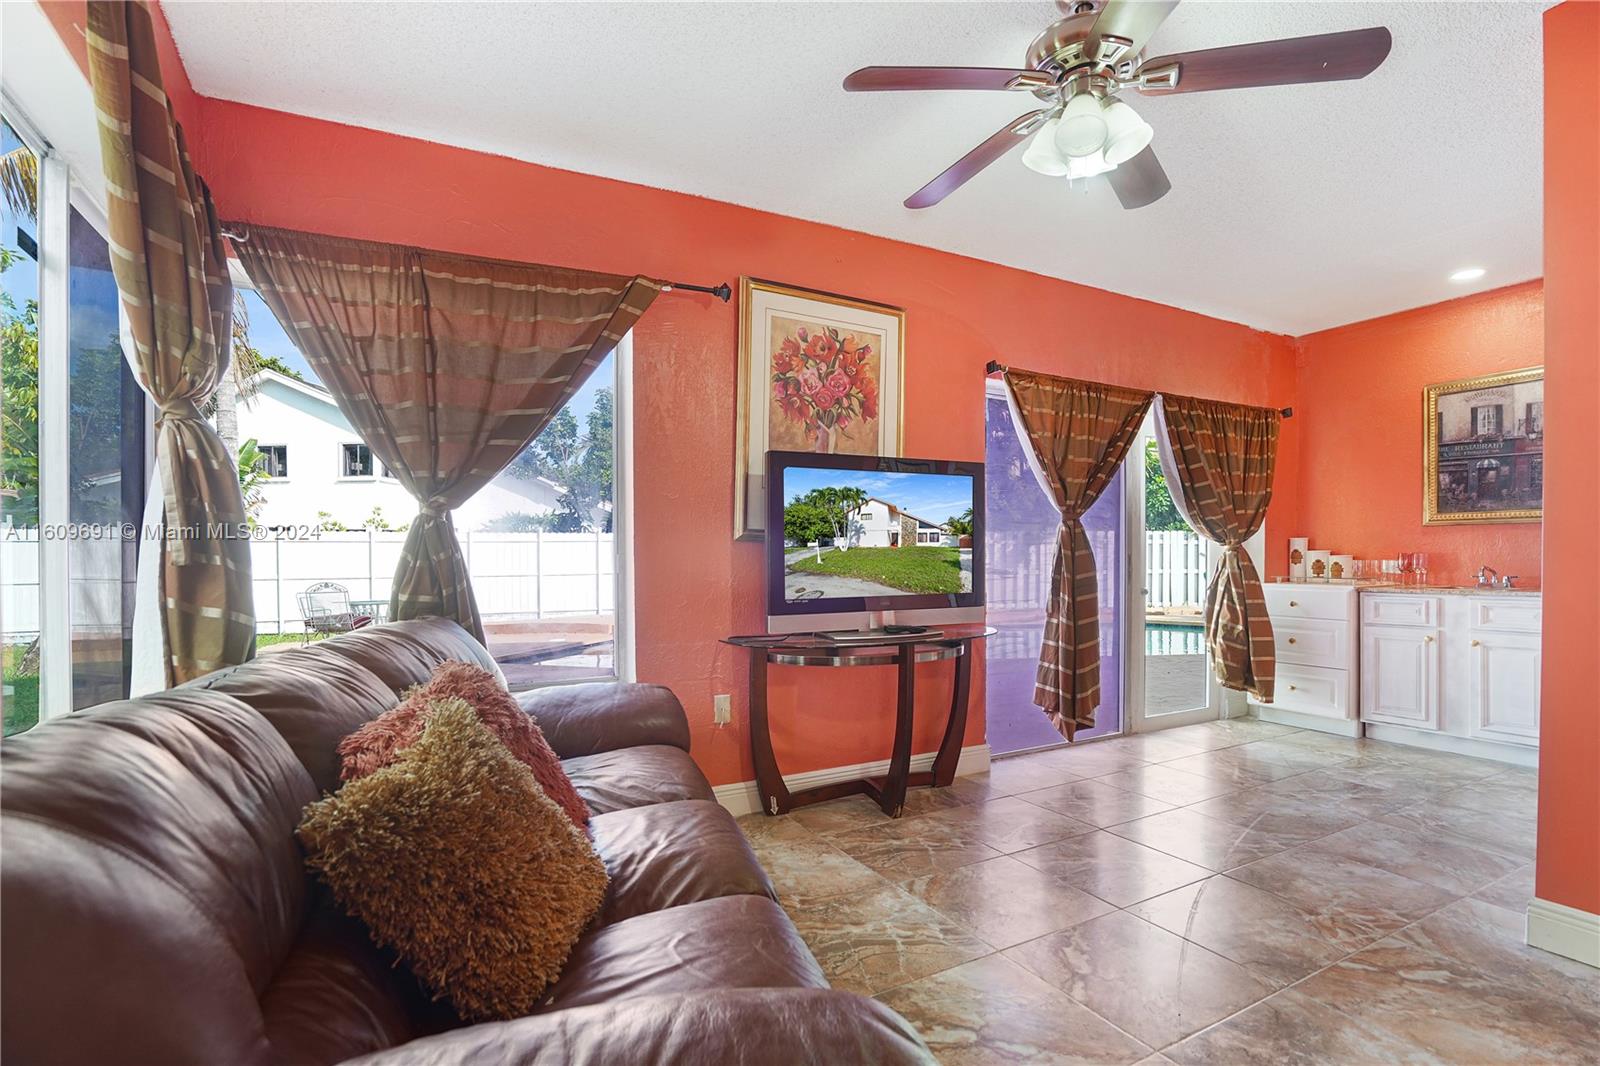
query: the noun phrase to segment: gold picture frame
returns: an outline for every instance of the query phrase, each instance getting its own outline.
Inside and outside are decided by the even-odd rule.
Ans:
[[[741,276],[734,502],[734,538],[753,541],[765,536],[765,455],[768,450],[815,450],[826,453],[900,455],[903,447],[903,416],[905,312],[900,308],[837,294]]]
[[[1424,497],[1423,525],[1538,522],[1542,520],[1543,486],[1543,367],[1535,367],[1430,385],[1424,389],[1423,418]]]

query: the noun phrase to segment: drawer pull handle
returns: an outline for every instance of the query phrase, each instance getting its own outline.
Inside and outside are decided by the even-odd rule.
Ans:
[[[1287,643],[1291,645],[1296,644],[1296,638],[1292,637],[1287,638]]]
[[[1298,601],[1294,600],[1290,600],[1288,605],[1292,608],[1300,606],[1299,605]]]
[[[1289,691],[1297,691],[1297,686],[1291,683],[1288,687]]]
[[[1481,642],[1477,638],[1470,641],[1472,647],[1479,647]]]
[[[1431,635],[1425,635],[1423,639],[1425,643],[1430,644],[1434,642],[1435,638]]]

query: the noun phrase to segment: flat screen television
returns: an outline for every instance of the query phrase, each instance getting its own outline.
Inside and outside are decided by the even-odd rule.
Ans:
[[[922,625],[982,620],[984,596],[983,524],[983,464],[944,460],[774,451],[767,453],[767,510],[766,521],[768,622],[770,631],[876,628],[885,624]]]

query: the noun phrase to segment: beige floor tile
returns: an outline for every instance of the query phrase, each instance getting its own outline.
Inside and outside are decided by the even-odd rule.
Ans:
[[[1097,782],[1130,791],[1176,805],[1195,803],[1239,790],[1244,786],[1230,782],[1211,779],[1198,774],[1175,769],[1166,764],[1150,765],[1097,778]]]
[[[1223,748],[1161,763],[1165,767],[1195,774],[1231,784],[1240,789],[1254,787],[1297,774],[1304,771],[1247,753],[1248,746]]]
[[[1063,1066],[1109,1066],[1132,1063],[1149,1054],[1148,1049],[1017,964],[997,955],[970,962],[882,993],[877,997],[917,1027],[943,1066],[1002,1066],[1006,1064],[1059,1064]]]
[[[1459,928],[1444,932],[1436,922],[1430,938],[1392,936],[1327,968],[1297,986],[1298,991],[1422,1048],[1440,1061],[1451,1063],[1580,1063],[1596,1061],[1595,1033],[1600,1031],[1600,1014],[1588,1001],[1568,995],[1572,981],[1544,992],[1506,972],[1503,956],[1495,960],[1495,971],[1481,968],[1484,949],[1481,944],[1463,951],[1461,943],[1465,936]],[[1482,909],[1504,915],[1500,909],[1477,902]]]
[[[1222,871],[1267,857],[1323,835],[1314,816],[1265,815],[1252,824],[1235,824],[1195,813],[1190,807],[1174,810],[1110,827],[1109,832],[1215,871]]]
[[[1056,762],[1075,779],[1096,777],[1144,765],[1147,761],[1131,750],[1115,746],[1123,742],[1119,739],[1071,746],[1051,753],[1051,760]]]
[[[891,821],[879,806],[863,794],[799,808],[784,817],[791,818],[811,832],[826,836],[878,826]]]
[[[1078,774],[1065,768],[1061,760],[1041,755],[1023,755],[992,760],[989,776],[991,790],[998,796],[1013,795],[1055,786],[1078,779]]]
[[[1510,815],[1521,818],[1535,818],[1537,813],[1537,788],[1529,786],[1520,778],[1503,778],[1498,776],[1473,782],[1439,797],[1439,804],[1494,816]]]
[[[999,852],[986,846],[970,826],[951,822],[935,814],[921,817],[892,820],[886,824],[830,837],[831,842],[847,855],[891,880],[900,881],[956,868],[995,857]]]
[[[842,894],[874,891],[886,882],[871,869],[843,853],[823,839],[812,837],[808,840],[777,842],[768,841],[755,848],[757,856],[777,889],[780,900],[786,908],[810,903]]]
[[[1328,836],[1307,845],[1305,850],[1332,854],[1384,870],[1461,895],[1471,893],[1500,878],[1523,864],[1522,860],[1468,846],[1450,839],[1432,836],[1390,825],[1369,822]]]
[[[996,798],[1003,794],[997,791],[988,772],[978,774],[958,776],[947,789],[948,793],[963,803],[981,802]]]
[[[1445,1064],[1419,1045],[1381,1027],[1366,1025],[1360,1011],[1346,1012],[1306,996],[1292,988],[1281,991],[1226,1020],[1165,1050],[1165,1054],[1180,1066],[1377,1066],[1391,1064]]]
[[[930,820],[961,827],[971,832],[980,842],[1001,853],[1011,853],[1054,841],[1094,831],[1096,827],[1046,810],[1019,797],[1003,797],[989,802],[967,805],[928,816]]]
[[[795,925],[833,986],[869,994],[943,970],[991,952],[988,945],[933,909],[892,884],[872,892],[837,897],[790,910]]]
[[[1382,823],[1416,831],[1423,835],[1446,839],[1525,860],[1534,859],[1537,830],[1535,818],[1505,814],[1493,816],[1460,808],[1421,803],[1390,812],[1377,819]]]
[[[1027,793],[1020,797],[1028,802],[1061,815],[1098,827],[1106,827],[1172,809],[1174,805],[1090,779]]]
[[[1125,907],[1209,876],[1212,871],[1102,830],[1018,853],[1016,858],[1062,882],[1078,888],[1119,907]]]
[[[1473,898],[1487,902],[1511,911],[1520,917],[1525,915],[1528,907],[1535,895],[1535,867],[1533,863],[1528,863],[1509,874],[1473,893]]]
[[[1323,934],[1318,916],[1260,889],[1219,875],[1145,901],[1130,908],[1130,912],[1244,966],[1276,987],[1290,984],[1341,958],[1346,952]]]
[[[1358,774],[1335,776],[1322,769],[1279,780],[1263,787],[1264,792],[1278,795],[1303,797],[1317,809],[1349,817],[1353,822],[1375,817],[1413,804],[1417,793],[1411,790],[1399,791],[1362,784]]]
[[[918,786],[908,788],[902,811],[902,818],[906,818],[959,808],[972,801],[954,790],[953,786],[941,788]]]
[[[1107,748],[1122,755],[1136,757],[1145,762],[1157,762],[1183,757],[1220,746],[1227,746],[1227,741],[1215,736],[1198,737],[1191,742],[1172,735],[1175,731],[1168,730],[1125,737],[1101,743]]]
[[[1113,911],[1112,905],[1011,857],[1001,857],[903,883],[904,889],[996,948],[1005,948]]]
[[[1253,1003],[1271,991],[1269,986],[1237,964],[1123,911],[1110,914],[1010,949],[1004,953],[1097,1014],[1153,1048],[1162,1048]]]
[[[1310,846],[1294,849],[1230,871],[1228,876],[1280,896],[1315,918],[1323,933],[1347,951],[1356,949],[1436,910],[1455,898],[1451,892],[1338,856],[1307,850]]]
[[[1296,727],[1262,721],[1257,718],[1242,718],[1222,719],[1197,725],[1174,731],[1178,735],[1203,731],[1227,737],[1239,743],[1293,736],[1303,731]]]
[[[1307,771],[1345,765],[1358,757],[1358,752],[1349,748],[1320,748],[1293,743],[1295,736],[1290,736],[1252,742],[1230,750],[1254,760],[1263,760],[1297,771]]]
[[[771,816],[760,813],[754,813],[736,818],[737,824],[751,845],[758,848],[769,842],[773,843],[799,841],[814,839],[810,831],[792,815]]]

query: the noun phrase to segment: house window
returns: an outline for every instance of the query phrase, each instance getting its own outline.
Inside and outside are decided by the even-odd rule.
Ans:
[[[369,447],[362,443],[343,443],[341,447],[341,459],[340,476],[346,478],[371,477],[373,473],[373,458]]]
[[[1502,431],[1502,424],[1503,406],[1498,404],[1472,407],[1472,415],[1475,435],[1479,437],[1499,435]]]
[[[1524,435],[1535,436],[1542,435],[1543,429],[1543,401],[1526,403]]]
[[[289,477],[287,461],[287,445],[261,445],[258,450],[261,456],[260,469],[270,477],[282,479]]]

